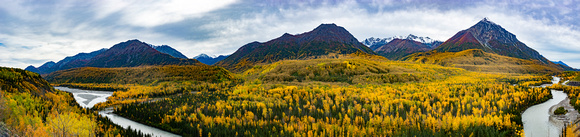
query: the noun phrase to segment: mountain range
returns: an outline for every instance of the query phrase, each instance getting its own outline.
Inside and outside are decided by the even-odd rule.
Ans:
[[[264,43],[254,42],[244,45],[231,55],[223,60],[219,61],[215,65],[220,66],[235,71],[241,71],[261,63],[270,63],[287,59],[301,59],[318,58],[324,56],[328,57],[333,55],[348,54],[359,52],[369,54],[376,54],[370,49],[361,43],[351,34],[345,29],[335,24],[321,24],[313,30],[305,33],[294,35],[286,33],[277,38]]]
[[[178,51],[166,45],[160,46],[155,46],[136,40],[130,40],[115,45],[109,49],[103,49],[87,53],[80,53],[74,56],[67,57],[57,63],[50,61],[37,68],[33,66],[30,66],[24,69],[41,74],[47,74],[55,71],[83,67],[131,67],[145,65],[191,65],[199,63],[199,61],[192,59],[186,59],[186,57]]]
[[[373,50],[377,49],[377,48],[386,44],[396,39],[404,39],[416,41],[424,44],[430,47],[436,47],[443,43],[443,41],[436,40],[432,39],[429,37],[422,37],[411,34],[407,35],[409,36],[396,36],[384,38],[380,38],[370,37],[360,42],[368,46]]]
[[[435,58],[440,61],[446,60],[450,63],[462,64],[456,60],[464,60],[457,55],[478,54],[472,56],[476,59],[481,59],[479,51],[462,52],[461,54],[445,55],[438,53],[459,52],[474,49],[478,49],[486,53],[485,59],[491,61],[483,64],[499,64],[493,61],[507,61],[516,66],[519,61],[529,65],[534,63],[564,70],[576,70],[560,62],[553,63],[545,58],[536,51],[518,40],[515,35],[509,32],[497,24],[485,18],[466,30],[460,31],[452,37],[443,42],[426,37],[419,37],[411,34],[405,37],[399,36],[387,38],[376,38],[372,37],[360,42],[344,28],[333,24],[322,24],[311,31],[294,35],[286,33],[279,37],[266,42],[251,42],[241,47],[231,55],[225,56],[211,57],[205,54],[201,54],[190,60],[183,54],[167,45],[156,46],[136,40],[131,40],[117,44],[109,49],[103,49],[87,53],[80,53],[57,62],[50,61],[37,68],[31,65],[25,69],[42,74],[47,74],[55,71],[81,67],[101,67],[105,68],[118,67],[131,67],[145,65],[191,65],[199,63],[220,66],[233,71],[243,71],[256,65],[272,63],[282,60],[298,60],[322,58],[337,58],[341,55],[360,53],[371,55],[380,55],[392,60],[403,60],[419,62],[431,62],[437,64],[442,62],[428,60]],[[499,57],[491,54],[516,58],[521,60]],[[529,62],[522,60],[535,60],[539,62]]]
[[[408,55],[419,52],[424,52],[432,50],[435,47],[432,47],[423,43],[409,39],[399,39],[397,38],[385,44],[380,46],[373,50],[375,52],[380,55],[392,60],[398,60]]]
[[[88,60],[101,53],[107,50],[108,49],[104,48],[99,50],[88,53],[80,53],[76,55],[67,57],[62,60],[61,60],[56,63],[52,61],[47,62],[37,68],[31,65],[24,69],[26,70],[34,72],[41,74],[46,74],[59,70],[64,70],[66,69],[75,68],[80,65],[84,64]]]

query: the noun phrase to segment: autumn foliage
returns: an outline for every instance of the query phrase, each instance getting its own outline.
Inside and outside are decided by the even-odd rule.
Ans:
[[[431,65],[399,62],[335,59],[322,59],[303,61],[283,61],[264,66],[257,66],[242,74],[246,81],[242,84],[233,85],[210,83],[206,90],[186,93],[147,103],[129,103],[118,106],[114,113],[169,131],[187,136],[209,135],[220,136],[268,136],[272,135],[287,136],[442,136],[514,136],[522,133],[521,112],[530,106],[547,100],[552,97],[548,89],[540,88],[532,88],[528,86],[546,82],[551,77],[519,74],[498,74],[471,72],[459,69]],[[361,76],[387,74],[405,74],[392,76],[397,79],[417,75],[422,77],[411,80],[386,82],[378,77],[379,81],[369,85],[351,78]],[[280,74],[284,74],[286,78],[276,78]],[[296,71],[289,67],[296,66]],[[376,65],[384,70],[377,70]]]

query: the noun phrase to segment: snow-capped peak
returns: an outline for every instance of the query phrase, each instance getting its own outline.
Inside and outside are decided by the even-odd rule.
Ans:
[[[423,43],[430,45],[434,44],[432,43],[441,42],[442,44],[442,41],[435,40],[430,38],[431,37],[421,37],[411,34],[409,34],[409,35],[405,37],[403,36],[396,36],[384,38],[373,38],[375,37],[368,38],[362,41],[363,44],[369,46],[377,45],[378,46],[386,44],[391,41],[395,39],[405,39],[417,41]]]
[[[419,37],[412,34],[409,34],[406,39],[417,41],[423,43],[432,43],[435,41],[429,37]]]
[[[490,20],[489,19],[488,17],[484,17],[480,22],[483,22],[495,25],[499,25],[495,23]]]
[[[210,56],[206,54],[202,53],[200,55],[193,57],[193,59],[206,58],[217,58],[214,56]]]

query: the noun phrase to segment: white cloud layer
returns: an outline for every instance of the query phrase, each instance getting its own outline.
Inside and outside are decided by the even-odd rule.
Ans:
[[[126,23],[132,25],[144,27],[152,27],[164,24],[176,22],[189,18],[195,18],[202,17],[203,14],[217,9],[223,8],[236,2],[236,0],[170,0],[166,1],[154,0],[128,0],[124,1],[116,0],[102,0],[97,3],[94,9],[97,15],[97,19],[104,18],[113,14],[118,13],[122,15],[122,19],[117,22],[122,24]]]
[[[296,2],[274,1],[240,1],[230,0],[208,1],[182,1],[178,0],[162,1],[116,1],[108,0],[89,2],[78,2],[65,0],[38,4],[34,2],[1,0],[4,4],[0,5],[0,17],[3,21],[0,28],[0,66],[16,67],[23,68],[29,65],[38,66],[47,61],[57,61],[81,52],[89,52],[103,48],[108,48],[117,43],[132,39],[138,39],[154,45],[170,45],[190,58],[202,53],[211,55],[230,54],[245,44],[255,41],[265,42],[280,36],[284,33],[298,34],[312,30],[321,23],[335,23],[346,28],[359,40],[371,37],[386,37],[413,34],[445,41],[456,33],[473,25],[484,17],[488,17],[495,22],[516,35],[518,39],[539,52],[550,60],[561,60],[576,68],[580,68],[580,30],[576,28],[578,17],[573,13],[578,13],[580,9],[576,1],[557,3],[550,7],[549,3],[535,2],[477,2],[468,4],[461,1],[430,2],[409,0],[404,2],[394,1],[306,1]]]

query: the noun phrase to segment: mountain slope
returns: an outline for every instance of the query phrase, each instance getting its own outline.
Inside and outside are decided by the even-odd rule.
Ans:
[[[168,54],[174,57],[178,58],[187,59],[187,57],[180,52],[173,48],[169,46],[165,45],[157,46],[151,45],[149,45],[153,48],[158,51],[162,53]]]
[[[501,26],[490,21],[486,17],[473,26],[465,30],[460,31],[451,38],[439,46],[435,50],[439,52],[457,52],[469,49],[480,49],[486,52],[488,52],[506,56],[519,58],[524,59],[532,59],[541,61],[541,63],[546,64],[551,63],[541,55],[535,50],[530,48],[523,43],[518,40],[515,35],[509,32],[503,28]]]
[[[168,54],[162,53],[154,49],[147,44],[138,40],[130,40],[115,45],[109,49],[98,55],[92,58],[87,62],[85,66],[88,67],[131,67],[145,65],[168,65],[172,64],[177,65],[193,65],[200,62],[196,60],[192,59],[182,59],[176,58]]]
[[[331,54],[349,54],[357,52],[361,52],[369,54],[375,54],[372,50],[362,44],[344,28],[333,24],[322,24],[313,30],[302,34],[294,35],[286,33],[280,37],[264,43],[257,42],[253,42],[245,45],[240,48],[234,53],[225,59],[216,63],[216,65],[224,67],[228,69],[237,71],[249,68],[256,64],[263,63],[270,63],[287,59],[298,59],[317,58],[323,56],[327,56]]]
[[[0,67],[0,90],[13,93],[16,92],[21,92],[30,93],[36,96],[42,96],[49,92],[54,92],[54,90],[50,84],[42,78],[39,74],[24,70],[20,69]]]
[[[230,55],[221,55],[217,57],[211,57],[206,54],[203,54],[203,53],[195,57],[192,58],[195,59],[203,63],[208,65],[212,65],[219,61],[220,61],[228,57]]]
[[[407,39],[394,39],[388,43],[377,48],[374,51],[378,54],[392,60],[397,60],[411,54],[419,52],[423,52],[428,51],[432,49],[430,46],[426,45],[423,43]]]
[[[333,82],[349,84],[374,84],[397,83],[424,81],[429,81],[443,78],[442,75],[446,77],[452,76],[465,71],[461,69],[449,67],[444,67],[437,65],[402,62],[386,60],[379,56],[374,56],[368,58],[357,56],[352,56],[348,58],[318,59],[302,60],[285,60],[262,66],[256,66],[242,73],[249,80],[257,79],[270,84],[291,82],[290,85],[304,85],[310,82],[318,81],[321,82]]]
[[[559,72],[564,70],[560,68],[547,65],[538,60],[524,59],[499,55],[493,53],[489,53],[484,51],[480,49],[469,49],[458,52],[442,52],[432,51],[420,53],[416,53],[405,57],[401,60],[415,62],[433,64],[438,64],[444,66],[452,66],[472,71],[490,72],[511,73],[548,73]]]

